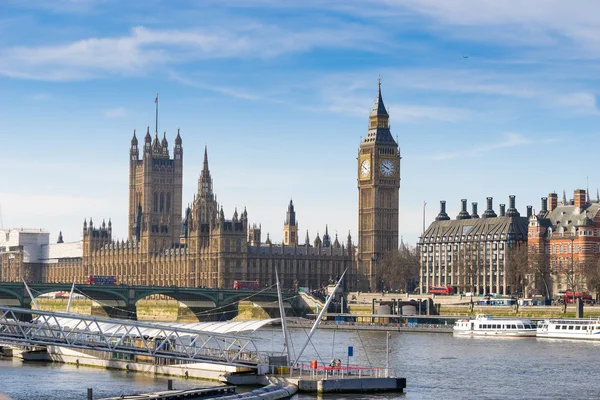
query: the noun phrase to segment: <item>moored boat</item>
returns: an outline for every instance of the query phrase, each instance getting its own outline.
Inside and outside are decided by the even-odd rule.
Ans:
[[[537,337],[540,338],[577,339],[590,340],[600,340],[600,318],[595,319],[547,319],[540,323],[537,330]]]
[[[478,314],[475,319],[461,319],[457,320],[453,328],[453,334],[463,336],[496,336],[519,337],[535,337],[537,332],[536,327],[530,320],[522,319],[495,319],[492,315],[482,314]]]

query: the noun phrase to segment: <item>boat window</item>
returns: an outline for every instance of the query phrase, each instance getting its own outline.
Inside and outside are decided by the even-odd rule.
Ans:
[[[516,325],[512,324],[511,327],[511,329],[515,329],[516,331],[516,328],[517,330]]]
[[[565,325],[561,326],[562,331],[563,330],[566,330],[568,328],[566,327],[568,326]]]
[[[573,326],[569,326],[568,330],[569,328],[569,330],[573,330],[574,327]]]
[[[579,330],[582,328],[580,326],[576,326],[575,329],[575,330]]]
[[[518,327],[518,329],[524,329],[524,325],[519,324]]]

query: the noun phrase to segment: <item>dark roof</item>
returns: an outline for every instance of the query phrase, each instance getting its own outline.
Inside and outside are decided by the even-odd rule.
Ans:
[[[485,236],[482,240],[488,240],[487,235],[500,235],[492,238],[503,240],[509,239],[509,233],[516,240],[526,240],[528,231],[528,219],[525,217],[494,217],[492,218],[434,221],[422,235],[420,242],[424,243],[424,238],[431,239],[435,242],[441,242],[443,237],[447,237],[450,242],[472,241],[477,239],[481,239],[481,235]],[[471,235],[471,239],[467,238]]]
[[[558,231],[561,227],[570,232],[573,227],[590,226],[594,226],[594,221],[593,221],[600,210],[600,204],[596,203],[584,205],[582,211],[573,205],[564,205],[558,206],[550,212],[547,212],[542,215],[538,215],[538,221],[542,226],[551,227],[554,231]]]

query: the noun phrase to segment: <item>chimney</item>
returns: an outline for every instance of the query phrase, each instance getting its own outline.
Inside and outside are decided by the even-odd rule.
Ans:
[[[484,212],[482,216],[482,218],[492,218],[497,217],[497,216],[493,209],[493,197],[487,197],[487,208]]]
[[[456,218],[457,220],[470,219],[471,217],[467,211],[467,200],[465,199],[461,199],[461,210],[457,217]]]
[[[550,193],[548,196],[549,200],[549,204],[548,211],[551,212],[557,207],[558,203],[558,197],[557,193]]]
[[[574,204],[576,209],[580,212],[584,209],[587,202],[586,200],[587,196],[586,190],[581,189],[577,189],[574,193]]]
[[[472,202],[472,209],[471,218],[479,218],[479,215],[477,213],[477,207],[478,203],[476,202]]]
[[[544,212],[548,211],[548,198],[546,197],[542,197],[541,200],[541,208],[540,212]]]
[[[441,201],[440,202],[440,212],[436,218],[434,219],[437,221],[451,220],[449,219],[451,218],[447,215],[446,210],[446,202],[447,201],[443,200]]]
[[[533,209],[531,205],[528,205],[527,208],[527,218],[530,218],[533,214]]]
[[[500,209],[499,211],[500,215],[498,216],[502,217],[506,216],[505,208],[505,204],[500,204]]]
[[[520,217],[520,214],[516,208],[515,204],[517,203],[515,201],[516,197],[515,195],[510,195],[509,198],[509,207],[507,211],[506,212],[506,216],[509,217]]]

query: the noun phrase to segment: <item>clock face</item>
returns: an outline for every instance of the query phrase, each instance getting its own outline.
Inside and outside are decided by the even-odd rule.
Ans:
[[[380,169],[383,176],[389,177],[393,175],[395,170],[395,166],[392,160],[384,160],[381,164]]]
[[[360,169],[360,173],[361,177],[365,178],[369,176],[370,174],[370,163],[368,159],[366,159],[362,161]]]

